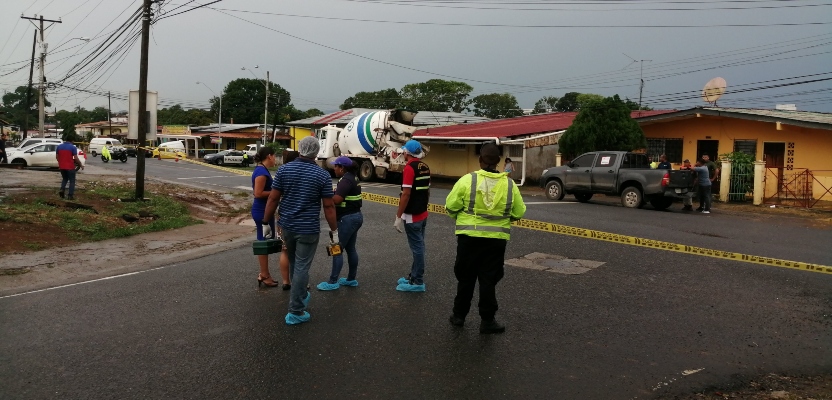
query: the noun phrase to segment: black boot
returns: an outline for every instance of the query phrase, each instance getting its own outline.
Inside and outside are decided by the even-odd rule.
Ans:
[[[501,333],[505,332],[505,326],[497,322],[497,321],[493,319],[489,321],[484,320],[481,322],[480,331],[481,334],[494,334]]]
[[[449,321],[453,326],[458,327],[463,327],[464,325],[465,319],[457,316],[456,314],[452,314],[449,318]]]

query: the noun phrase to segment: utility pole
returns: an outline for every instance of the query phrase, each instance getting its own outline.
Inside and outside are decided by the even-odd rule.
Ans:
[[[641,111],[642,97],[644,85],[643,74],[643,62],[650,62],[653,60],[637,60],[623,53],[621,53],[632,60],[632,61],[630,65],[637,62],[640,64],[640,78],[639,99],[638,103],[639,109]]]
[[[24,119],[22,140],[27,139],[29,124],[28,124],[30,109],[30,104],[34,65],[35,61],[35,54],[37,42],[38,31],[34,30],[34,36],[31,60],[29,78],[26,95],[25,102],[25,114]]]
[[[137,200],[144,200],[144,192],[145,156],[144,156],[149,119],[146,115],[147,113],[147,86],[148,64],[149,38],[152,0],[143,0],[143,11],[141,41],[140,71],[139,86],[139,111],[137,117],[139,118],[138,125],[138,138],[139,146],[137,150],[136,185],[136,191],[135,196]]]
[[[269,88],[269,70],[266,73],[266,89],[265,94],[266,92],[265,102],[264,125],[262,143],[265,147],[267,134],[268,118],[268,110]]]
[[[40,60],[39,99],[39,131],[41,137],[45,137],[44,131],[45,119],[45,112],[44,105],[45,101],[44,96],[45,89],[44,85],[45,81],[45,60],[48,46],[44,39],[44,31],[56,23],[62,23],[62,20],[52,20],[44,19],[43,15],[33,18],[21,16],[22,19],[39,21],[39,27],[41,47]],[[48,22],[52,23],[48,27],[44,27],[44,22]]]
[[[111,94],[109,90],[108,92],[108,113],[109,131],[108,136],[111,136],[113,131],[112,128],[111,106]]]

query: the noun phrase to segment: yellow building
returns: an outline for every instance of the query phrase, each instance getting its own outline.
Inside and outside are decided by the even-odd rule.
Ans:
[[[288,136],[291,137],[288,146],[289,148],[296,149],[298,148],[297,143],[305,137],[315,135],[312,129],[304,127],[290,126],[288,128]]]

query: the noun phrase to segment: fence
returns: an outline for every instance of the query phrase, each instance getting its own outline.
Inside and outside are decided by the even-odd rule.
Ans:
[[[754,184],[754,164],[746,164],[732,163],[730,174],[730,181],[728,197],[728,201],[736,201],[743,202],[753,198]]]
[[[805,168],[766,168],[763,184],[764,184],[763,200],[764,204],[782,205],[806,208],[817,208],[832,209],[832,170],[818,170],[812,171]]]

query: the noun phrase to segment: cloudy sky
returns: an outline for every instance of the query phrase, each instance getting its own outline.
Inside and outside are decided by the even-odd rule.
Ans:
[[[290,91],[295,107],[330,111],[356,92],[396,88],[434,78],[466,81],[475,88],[473,94],[507,92],[516,95],[522,108],[530,108],[543,96],[560,96],[569,90],[638,99],[640,64],[645,82],[643,103],[657,109],[684,108],[706,104],[697,95],[708,80],[719,75],[728,81],[728,92],[719,102],[720,106],[773,108],[775,104],[794,103],[801,110],[832,112],[832,2],[796,0],[749,1],[630,0],[224,0],[196,10],[187,10],[213,0],[165,0],[157,10],[150,43],[149,89],[158,91],[162,106],[179,103],[186,107],[208,107],[209,89],[195,83],[200,80],[217,93],[232,79],[253,77],[243,66],[261,78],[268,69],[271,79]],[[139,86],[139,21],[130,17],[142,5],[140,0],[4,0],[0,20],[0,92],[27,83],[34,25],[19,18],[20,14],[63,20],[47,30],[48,51],[46,75],[49,81],[62,83],[47,94],[58,109],[105,106],[108,100],[97,93],[113,92],[113,110],[127,110],[126,92]],[[74,38],[92,38],[88,43]]]

